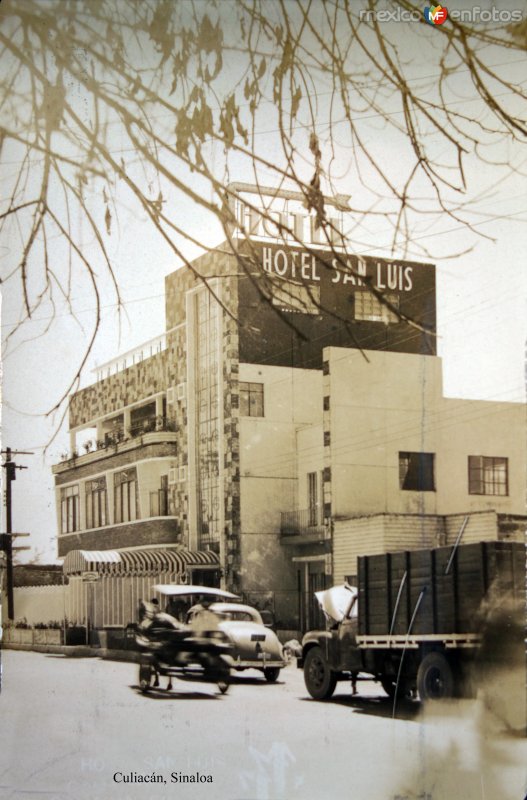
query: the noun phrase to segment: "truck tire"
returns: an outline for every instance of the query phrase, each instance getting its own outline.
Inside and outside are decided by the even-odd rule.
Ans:
[[[382,687],[386,694],[392,699],[395,697],[397,687],[396,680],[390,677],[381,677],[381,683]]]
[[[336,676],[332,671],[324,655],[322,650],[318,645],[309,650],[306,656],[304,666],[304,678],[306,687],[311,697],[317,700],[324,700],[330,698],[334,691],[336,684]]]
[[[417,687],[421,701],[430,700],[435,700],[452,697],[454,692],[454,681],[452,669],[446,657],[443,653],[433,651],[428,653],[420,663],[417,674]]]

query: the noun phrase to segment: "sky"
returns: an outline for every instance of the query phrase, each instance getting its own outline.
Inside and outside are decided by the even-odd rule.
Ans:
[[[525,352],[527,308],[527,271],[525,267],[527,203],[524,176],[470,157],[465,165],[469,197],[476,199],[472,210],[473,232],[451,218],[425,217],[415,221],[413,240],[432,249],[437,267],[438,353],[443,358],[444,394],[453,397],[520,402],[525,400]],[[57,524],[51,467],[69,447],[66,422],[61,423],[61,412],[48,414],[72,378],[93,326],[94,298],[87,281],[76,274],[72,289],[77,314],[73,318],[66,303],[58,298],[55,310],[45,302],[12,340],[5,341],[21,313],[21,294],[12,281],[4,284],[2,293],[3,375],[2,400],[2,447],[33,452],[15,459],[29,469],[19,471],[13,489],[13,530],[30,533],[30,551],[20,555],[21,560],[54,561]],[[82,386],[93,382],[95,366],[164,332],[164,277],[180,265],[167,246],[151,235],[144,212],[133,205],[124,188],[116,186],[111,229],[104,239],[119,285],[124,307],[119,311],[111,285],[103,271],[99,274],[103,315],[99,334],[82,376]],[[368,170],[362,183],[345,130],[335,127],[333,139],[337,167],[334,185],[338,191],[351,195],[351,204],[368,204]],[[392,178],[403,172],[406,158],[401,135],[387,129],[385,121],[365,112],[360,119],[361,131],[368,136],[374,151],[383,157]],[[173,218],[184,219],[188,231],[211,247],[223,241],[218,224],[197,205],[175,194],[167,196]],[[355,252],[388,255],[392,233],[384,220],[371,217],[361,233],[352,232]],[[157,186],[155,174],[126,152],[126,141],[118,126],[108,127],[112,153],[127,157],[139,180]],[[277,156],[277,138],[264,107],[257,123],[254,145],[271,163]],[[405,54],[415,80],[426,80],[429,68],[425,50],[433,41],[434,31],[427,31],[419,52]],[[450,88],[467,114],[482,115],[481,102],[473,104],[473,89],[462,74]],[[494,148],[495,159],[521,166],[525,158],[519,147],[503,142]],[[0,269],[5,276],[17,243],[5,237],[0,242]],[[518,85],[525,84],[525,61],[515,52],[507,75]],[[241,158],[229,161],[229,180],[247,180],[247,163]],[[104,199],[99,184],[87,187],[92,209],[102,218]],[[16,147],[3,152],[2,171],[8,178],[20,157]],[[93,235],[82,221],[74,218],[87,254],[94,252]],[[219,176],[224,168],[223,153],[203,145]],[[66,257],[59,236],[49,246],[57,262]],[[198,248],[188,242],[181,245],[187,259],[198,255]],[[323,162],[331,159],[329,144],[322,139]],[[431,134],[427,146],[442,146]],[[80,91],[76,101],[82,110],[85,99]],[[270,182],[273,176],[263,171],[260,179]],[[386,99],[397,114],[396,99]],[[401,29],[401,47],[407,41]]]

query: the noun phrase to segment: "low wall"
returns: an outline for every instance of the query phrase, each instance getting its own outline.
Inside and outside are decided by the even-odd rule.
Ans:
[[[65,605],[64,588],[61,584],[40,586],[14,587],[14,598],[15,620],[25,619],[30,626],[41,623],[46,624],[52,621],[63,621]]]
[[[2,640],[5,644],[40,645],[58,645],[63,644],[64,637],[61,629],[5,628],[3,630]]]

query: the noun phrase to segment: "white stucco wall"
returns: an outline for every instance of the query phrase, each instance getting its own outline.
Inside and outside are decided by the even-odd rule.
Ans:
[[[14,603],[16,620],[26,619],[29,624],[42,623],[46,624],[52,621],[63,621],[65,613],[64,587],[60,585],[46,586],[14,587]]]
[[[525,479],[527,458],[525,435],[526,406],[519,404],[447,399],[442,396],[441,360],[436,357],[369,351],[367,362],[360,352],[328,347],[329,375],[326,379],[330,400],[330,456],[333,517],[342,517],[376,513],[446,514],[490,510],[514,514],[525,514]],[[509,461],[509,493],[507,497],[471,495],[468,491],[468,455],[505,456]],[[401,451],[435,453],[435,491],[417,492],[401,490],[399,486],[399,455]]]
[[[320,424],[322,404],[322,374],[318,371],[256,365],[240,364],[240,382],[264,383],[264,418],[240,416],[240,473],[242,534],[254,533],[279,532],[280,512],[295,510],[298,494],[297,460],[298,436],[311,425]]]

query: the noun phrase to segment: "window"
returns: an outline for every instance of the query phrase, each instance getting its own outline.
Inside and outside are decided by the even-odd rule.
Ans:
[[[281,281],[273,282],[271,300],[273,305],[279,307],[284,311],[301,313],[312,315],[319,315],[321,312],[321,306],[320,287],[317,285],[308,285],[297,283]]]
[[[264,417],[264,387],[262,383],[248,383],[240,382],[240,416]]]
[[[160,482],[160,488],[156,491],[150,492],[150,517],[164,516],[168,516],[169,512],[168,475],[161,476]]]
[[[62,533],[67,533],[76,531],[80,529],[80,514],[79,491],[78,485],[74,485],[61,490],[61,527]]]
[[[435,491],[434,472],[434,454],[430,453],[408,452],[399,452],[399,482],[401,490],[422,491]]]
[[[308,484],[308,526],[316,526],[318,522],[318,509],[319,505],[318,496],[318,488],[317,473],[313,472],[307,474]]]
[[[94,528],[106,525],[107,521],[107,499],[106,478],[104,477],[98,479],[92,480],[86,482],[86,524],[87,528]]]
[[[508,496],[508,459],[503,457],[468,456],[469,483],[469,494],[504,496]]]
[[[399,317],[373,294],[370,291],[364,290],[355,292],[354,299],[354,314],[355,320],[364,321],[382,322],[386,324],[399,322]],[[385,299],[393,306],[398,309],[399,307],[399,295],[389,294],[384,295]]]
[[[194,400],[196,417],[195,434],[196,460],[193,474],[188,476],[192,483],[192,491],[196,499],[198,549],[218,544],[222,534],[223,481],[220,468],[221,454],[220,448],[222,411],[220,375],[220,355],[223,344],[221,333],[222,324],[220,306],[208,290],[200,289],[194,297],[192,325],[195,345],[192,365],[194,372]],[[187,466],[178,467],[177,482],[187,481]]]
[[[115,523],[135,521],[138,517],[137,512],[137,482],[136,469],[132,468],[115,473],[114,478],[114,513]]]
[[[130,435],[133,437],[138,436],[144,433],[152,432],[156,430],[156,402],[151,402],[143,406],[131,410],[130,419]]]

